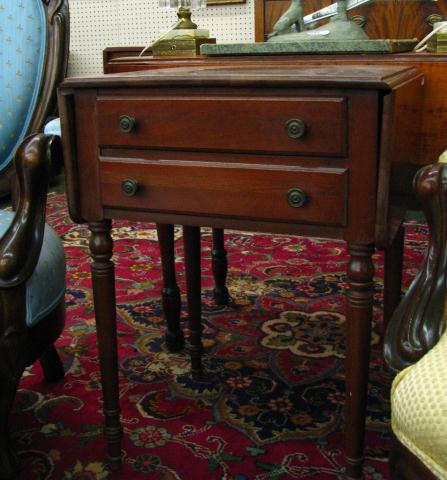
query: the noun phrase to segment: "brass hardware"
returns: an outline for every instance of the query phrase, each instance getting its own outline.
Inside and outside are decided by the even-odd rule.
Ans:
[[[177,14],[178,20],[171,30],[165,33],[151,45],[145,48],[151,48],[153,56],[191,56],[200,55],[200,48],[202,44],[216,44],[216,38],[209,38],[209,34],[207,30],[202,29],[198,29],[196,24],[191,19],[191,12],[189,7],[180,6]],[[180,3],[192,3],[183,1]]]
[[[286,122],[285,127],[286,132],[290,139],[299,139],[303,137],[306,131],[306,126],[305,122],[300,119],[296,118],[292,119],[290,119]]]
[[[124,133],[129,133],[133,131],[136,125],[136,119],[133,117],[126,115],[121,115],[119,118],[119,129]]]
[[[288,190],[287,195],[287,200],[290,206],[294,208],[299,208],[303,206],[307,201],[308,199],[307,194],[300,188],[296,188],[296,187]]]
[[[430,14],[430,15],[426,17],[425,21],[432,27],[433,27],[434,23],[438,23],[444,21],[445,19],[445,17],[439,14]]]
[[[129,197],[135,196],[139,189],[139,184],[137,180],[131,179],[126,179],[122,181],[121,185],[121,189],[123,194]]]

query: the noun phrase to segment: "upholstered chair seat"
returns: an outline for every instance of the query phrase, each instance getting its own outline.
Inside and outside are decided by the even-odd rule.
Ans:
[[[401,371],[396,377],[393,383],[391,398],[392,406],[392,429],[397,439],[425,464],[438,478],[447,478],[447,368],[447,334],[444,334],[436,346],[431,350],[415,364]]]

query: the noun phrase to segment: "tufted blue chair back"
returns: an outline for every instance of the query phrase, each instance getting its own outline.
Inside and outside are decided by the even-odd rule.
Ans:
[[[44,70],[46,46],[46,25],[44,5],[41,0],[0,0],[0,146],[0,172],[10,165],[15,151],[18,145],[27,133],[38,98]]]

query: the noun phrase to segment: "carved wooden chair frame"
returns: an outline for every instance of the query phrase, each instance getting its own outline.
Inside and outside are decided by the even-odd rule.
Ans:
[[[39,100],[34,109],[24,139],[17,147],[15,158],[0,175],[0,194],[8,194],[11,190],[12,179],[16,177],[19,193],[16,213],[10,227],[1,238],[2,261],[0,271],[0,339],[1,354],[0,371],[2,379],[0,402],[0,479],[14,479],[18,466],[17,454],[10,443],[8,431],[8,419],[17,386],[24,368],[39,358],[46,380],[52,382],[63,377],[64,371],[53,343],[58,337],[63,327],[65,315],[65,302],[64,298],[35,325],[29,328],[25,320],[27,315],[26,302],[26,283],[33,272],[40,256],[44,229],[46,196],[51,164],[55,160],[62,162],[59,138],[40,133],[47,118],[57,112],[57,87],[65,75],[68,61],[69,21],[68,0],[38,0],[43,2],[46,26],[46,39],[44,63],[38,96]]]
[[[429,241],[424,261],[418,273],[390,319],[384,341],[384,354],[386,362],[393,372],[398,372],[420,360],[427,352],[437,344],[446,327],[445,320],[447,312],[447,289],[446,262],[447,226],[446,222],[447,202],[447,163],[440,162],[423,168],[417,174],[414,180],[414,189],[425,214],[430,232]],[[390,459],[391,478],[398,480],[437,480],[436,476],[424,465],[422,461],[395,437],[393,437]]]

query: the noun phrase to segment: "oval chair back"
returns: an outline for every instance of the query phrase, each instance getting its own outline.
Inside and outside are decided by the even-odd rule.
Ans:
[[[1,78],[0,97],[0,196],[10,192],[10,180],[13,173],[12,163],[17,147],[27,135],[42,131],[45,122],[50,115],[54,115],[56,108],[56,88],[66,73],[68,53],[68,5],[66,0],[18,0],[3,2],[0,6],[0,74]]]

